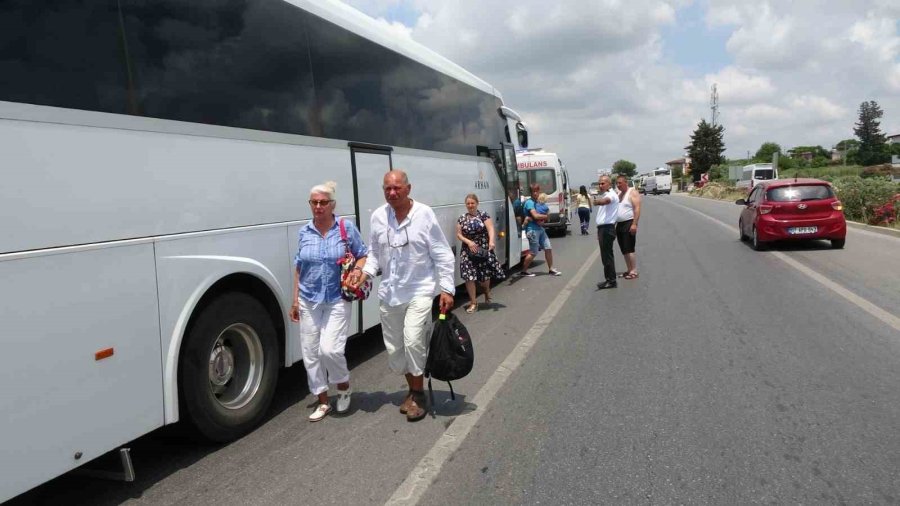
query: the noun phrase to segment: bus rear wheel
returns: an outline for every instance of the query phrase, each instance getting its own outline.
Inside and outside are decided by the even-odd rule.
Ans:
[[[225,442],[236,439],[255,428],[265,415],[274,394],[279,365],[276,330],[265,307],[256,299],[245,293],[233,292],[221,295],[202,309],[188,332],[179,363],[179,383],[183,410],[191,424],[205,440]]]

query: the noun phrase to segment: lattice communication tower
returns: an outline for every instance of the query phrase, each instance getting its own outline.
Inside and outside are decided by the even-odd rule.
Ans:
[[[717,85],[718,84],[714,83],[711,88],[710,102],[711,116],[711,120],[712,126],[716,126],[718,122],[719,116],[719,107],[718,98]]]

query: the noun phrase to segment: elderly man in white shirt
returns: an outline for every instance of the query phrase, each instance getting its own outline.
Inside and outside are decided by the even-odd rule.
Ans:
[[[375,210],[371,217],[370,250],[359,284],[375,276],[380,268],[383,275],[378,292],[383,336],[391,370],[405,375],[410,390],[400,408],[410,422],[424,418],[427,412],[423,377],[431,326],[431,312],[433,297],[440,290],[440,310],[444,312],[452,308],[455,293],[454,274],[455,258],[431,208],[410,198],[411,185],[405,172],[393,169],[384,175],[383,190],[387,204]]]
[[[605,280],[597,284],[598,289],[609,289],[617,286],[613,248],[613,243],[616,239],[615,230],[619,200],[618,195],[611,189],[612,185],[610,176],[604,175],[599,178],[599,192],[593,202],[597,207],[596,222],[601,253],[601,259],[604,269]]]

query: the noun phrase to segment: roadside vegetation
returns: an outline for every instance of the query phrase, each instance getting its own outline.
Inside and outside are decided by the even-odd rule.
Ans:
[[[778,143],[764,141],[753,157],[736,160],[725,160],[720,156],[724,149],[721,126],[715,127],[702,122],[692,137],[690,152],[692,158],[699,155],[702,162],[693,164],[691,174],[694,184],[691,194],[702,197],[723,200],[736,200],[746,196],[746,189],[736,188],[733,180],[735,168],[754,163],[765,163],[777,161],[779,179],[804,178],[822,179],[831,183],[839,200],[843,203],[845,216],[848,220],[900,229],[900,166],[891,166],[891,156],[900,156],[900,143],[889,144],[879,125],[883,112],[875,101],[860,103],[858,120],[854,127],[855,139],[842,139],[830,151],[820,146],[796,146],[784,152]],[[700,182],[702,173],[707,173],[709,182],[705,184]],[[672,175],[678,179],[682,174]]]
[[[837,196],[844,206],[846,219],[872,225],[889,227],[900,229],[900,183],[896,183],[883,176],[868,177],[866,178],[855,175],[836,176],[829,174],[824,174],[816,178],[831,182]],[[691,194],[696,196],[713,199],[731,201],[746,197],[747,193],[744,189],[735,187],[733,182],[720,180],[710,182],[702,187],[694,189]],[[788,179],[782,175],[781,179]]]

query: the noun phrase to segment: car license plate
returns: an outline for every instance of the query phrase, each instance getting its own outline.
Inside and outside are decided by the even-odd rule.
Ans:
[[[788,233],[792,235],[811,234],[817,232],[817,227],[792,227],[788,229]]]

